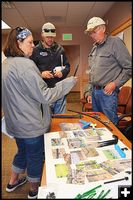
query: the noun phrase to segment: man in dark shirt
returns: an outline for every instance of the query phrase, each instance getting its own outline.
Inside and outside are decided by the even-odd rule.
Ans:
[[[39,69],[42,77],[47,84],[49,88],[53,88],[57,82],[61,81],[61,80],[65,79],[70,71],[70,65],[65,54],[64,48],[59,44],[58,44],[55,42],[56,32],[55,26],[51,23],[47,22],[49,23],[45,23],[42,27],[41,40],[38,45],[34,48],[33,53],[31,57],[31,59],[35,62]],[[64,113],[65,113],[66,109],[66,98],[64,95],[64,97],[54,102],[51,106],[51,110],[53,114]]]

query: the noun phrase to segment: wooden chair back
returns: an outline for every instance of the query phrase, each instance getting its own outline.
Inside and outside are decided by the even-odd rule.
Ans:
[[[119,94],[118,95],[118,113],[127,114],[131,112],[131,103],[132,89],[130,86],[123,86],[120,90]]]

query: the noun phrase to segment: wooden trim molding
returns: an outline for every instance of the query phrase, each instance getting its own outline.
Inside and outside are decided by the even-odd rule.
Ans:
[[[111,35],[115,35],[121,32],[130,26],[131,26],[132,22],[131,23],[131,18],[129,19],[125,22],[122,24],[117,28],[113,31],[112,30]]]

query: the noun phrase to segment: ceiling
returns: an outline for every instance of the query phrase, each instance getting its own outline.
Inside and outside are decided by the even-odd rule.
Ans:
[[[7,24],[13,28],[19,26],[24,26],[28,28],[35,33],[41,32],[40,31],[40,27],[46,22],[50,22],[54,24],[57,28],[64,27],[86,27],[87,22],[91,17],[95,16],[104,17],[104,16],[109,10],[113,5],[116,2],[91,2],[93,1],[88,2],[84,1],[80,2],[66,2],[68,1],[60,2],[55,1],[51,2],[50,1],[40,2],[33,1],[29,2],[12,2],[14,1],[9,2],[5,1],[6,2],[2,2],[2,20],[7,23]],[[2,30],[2,33],[7,33],[7,30]]]

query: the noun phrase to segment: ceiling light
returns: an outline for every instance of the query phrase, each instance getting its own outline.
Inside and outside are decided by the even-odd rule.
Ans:
[[[4,21],[0,20],[2,21],[2,29],[11,29],[11,27],[7,25]]]

